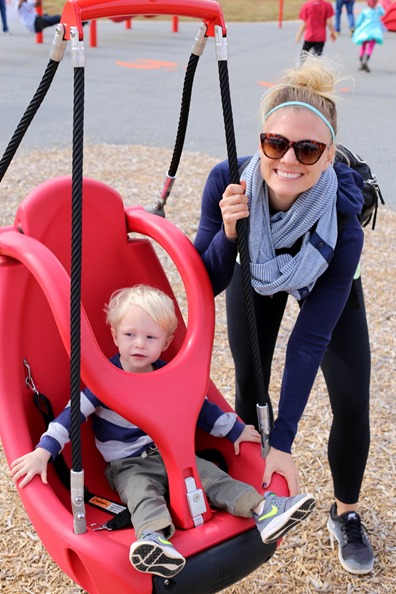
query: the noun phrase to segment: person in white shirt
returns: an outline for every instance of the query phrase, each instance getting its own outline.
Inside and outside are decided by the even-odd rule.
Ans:
[[[46,28],[55,25],[59,23],[61,18],[60,14],[52,15],[44,14],[40,15],[36,9],[42,6],[41,0],[19,0],[18,5],[18,14],[21,22],[31,33],[40,33]]]

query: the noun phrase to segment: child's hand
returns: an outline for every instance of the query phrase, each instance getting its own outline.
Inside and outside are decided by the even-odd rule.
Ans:
[[[239,437],[234,443],[234,450],[236,455],[239,455],[240,451],[240,444],[245,441],[257,443],[261,443],[261,437],[258,431],[254,427],[253,425],[245,425],[244,429]]]
[[[48,485],[47,476],[47,465],[51,455],[48,451],[42,448],[38,448],[33,451],[15,460],[11,464],[11,473],[13,478],[16,483],[23,477],[24,477],[18,485],[22,488],[28,484],[32,480],[35,475],[39,474],[43,483]]]

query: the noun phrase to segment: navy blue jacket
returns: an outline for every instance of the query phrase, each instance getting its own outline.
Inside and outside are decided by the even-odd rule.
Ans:
[[[323,356],[330,341],[333,330],[343,310],[349,295],[353,278],[358,266],[363,244],[363,231],[357,217],[363,207],[363,198],[361,190],[363,183],[361,176],[344,164],[335,164],[334,168],[338,179],[337,202],[337,211],[343,218],[343,223],[339,232],[333,258],[324,274],[318,279],[312,291],[302,304],[288,343],[277,417],[271,435],[270,442],[273,447],[289,453],[297,431],[298,423],[303,413]],[[228,162],[224,161],[213,168],[207,180],[203,193],[200,219],[195,244],[209,274],[215,295],[223,291],[228,285],[232,277],[237,254],[237,242],[228,240],[225,234],[219,204],[225,189],[230,182]],[[240,164],[248,157],[246,157],[238,160]]]

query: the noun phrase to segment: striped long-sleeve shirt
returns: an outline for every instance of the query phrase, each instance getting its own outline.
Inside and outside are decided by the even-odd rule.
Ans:
[[[96,445],[106,462],[133,456],[139,456],[153,444],[152,439],[142,430],[102,403],[87,387],[81,394],[81,422],[84,422],[91,416]],[[197,422],[197,426],[212,435],[219,437],[225,437],[233,442],[237,440],[244,428],[244,424],[240,422],[235,413],[222,411],[218,406],[205,398]],[[51,455],[53,460],[70,440],[71,411],[69,402],[62,412],[49,425],[36,447],[45,448]],[[122,369],[119,353],[110,359],[113,364]],[[163,367],[166,363],[159,359],[154,365],[155,370]]]

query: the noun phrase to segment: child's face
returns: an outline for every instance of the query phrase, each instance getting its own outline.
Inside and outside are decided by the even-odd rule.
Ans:
[[[155,323],[149,315],[138,306],[131,306],[126,315],[121,320],[116,327],[111,328],[113,339],[119,350],[122,367],[125,371],[139,373],[143,373],[152,371],[152,365],[160,356],[162,352],[168,347],[174,336],[168,336],[167,331]]]

